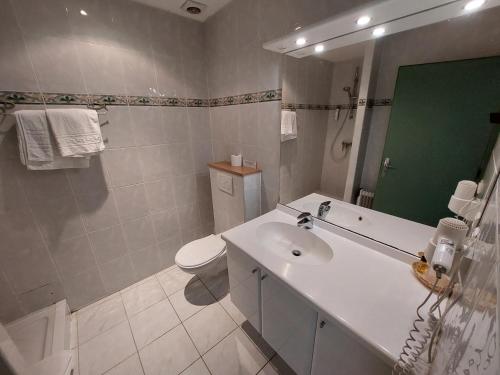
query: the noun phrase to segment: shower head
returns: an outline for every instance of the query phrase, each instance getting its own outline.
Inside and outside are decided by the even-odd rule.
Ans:
[[[349,102],[353,101],[352,100],[352,96],[351,87],[349,86],[345,86],[344,88],[343,86],[343,91],[346,92],[349,98]]]

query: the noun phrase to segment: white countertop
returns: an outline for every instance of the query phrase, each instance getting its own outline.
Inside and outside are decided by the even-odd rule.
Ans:
[[[436,228],[430,226],[408,220],[363,207],[338,200],[321,194],[313,193],[287,204],[288,206],[303,212],[308,210],[316,217],[320,203],[326,201],[330,200],[332,208],[326,220],[334,224],[363,235],[415,255],[419,252],[424,251]],[[357,221],[356,213],[363,217],[362,221]]]
[[[357,336],[384,355],[386,359],[394,361],[398,358],[414,319],[417,306],[422,302],[428,292],[414,277],[409,264],[411,258],[406,262],[401,259],[403,252],[389,248],[384,251],[394,252],[394,258],[374,249],[383,246],[375,243],[373,249],[361,244],[373,241],[361,238],[359,243],[336,234],[340,230],[335,228],[323,229],[316,225],[311,231],[329,244],[333,250],[333,259],[328,263],[314,266],[288,262],[284,259],[264,249],[256,234],[257,227],[266,222],[281,222],[296,225],[296,218],[286,212],[286,207],[273,211],[258,218],[223,233],[223,238],[242,250],[310,302],[317,310],[336,320]],[[334,227],[321,222],[322,227]],[[351,238],[360,237],[352,234]]]

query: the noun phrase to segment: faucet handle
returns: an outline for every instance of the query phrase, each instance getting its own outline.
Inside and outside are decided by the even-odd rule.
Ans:
[[[312,214],[309,212],[303,212],[297,216],[298,221],[299,220],[306,219],[312,219]]]
[[[303,212],[297,217],[298,223],[297,221],[297,226],[301,228],[308,229],[312,229],[313,227],[313,217],[311,213],[309,212]]]
[[[322,206],[330,206],[331,202],[332,201],[326,201],[324,202],[323,202],[319,205]]]

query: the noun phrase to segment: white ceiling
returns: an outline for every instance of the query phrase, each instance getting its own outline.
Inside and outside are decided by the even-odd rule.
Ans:
[[[203,22],[209,17],[214,14],[232,0],[196,0],[196,1],[206,5],[208,7],[201,13],[197,15],[193,15],[180,8],[186,0],[133,0],[150,6],[168,11],[176,14]]]

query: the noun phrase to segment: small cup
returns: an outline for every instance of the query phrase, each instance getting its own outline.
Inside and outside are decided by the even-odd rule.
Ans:
[[[231,166],[236,167],[241,167],[242,165],[242,155],[240,154],[238,155],[231,155]]]

